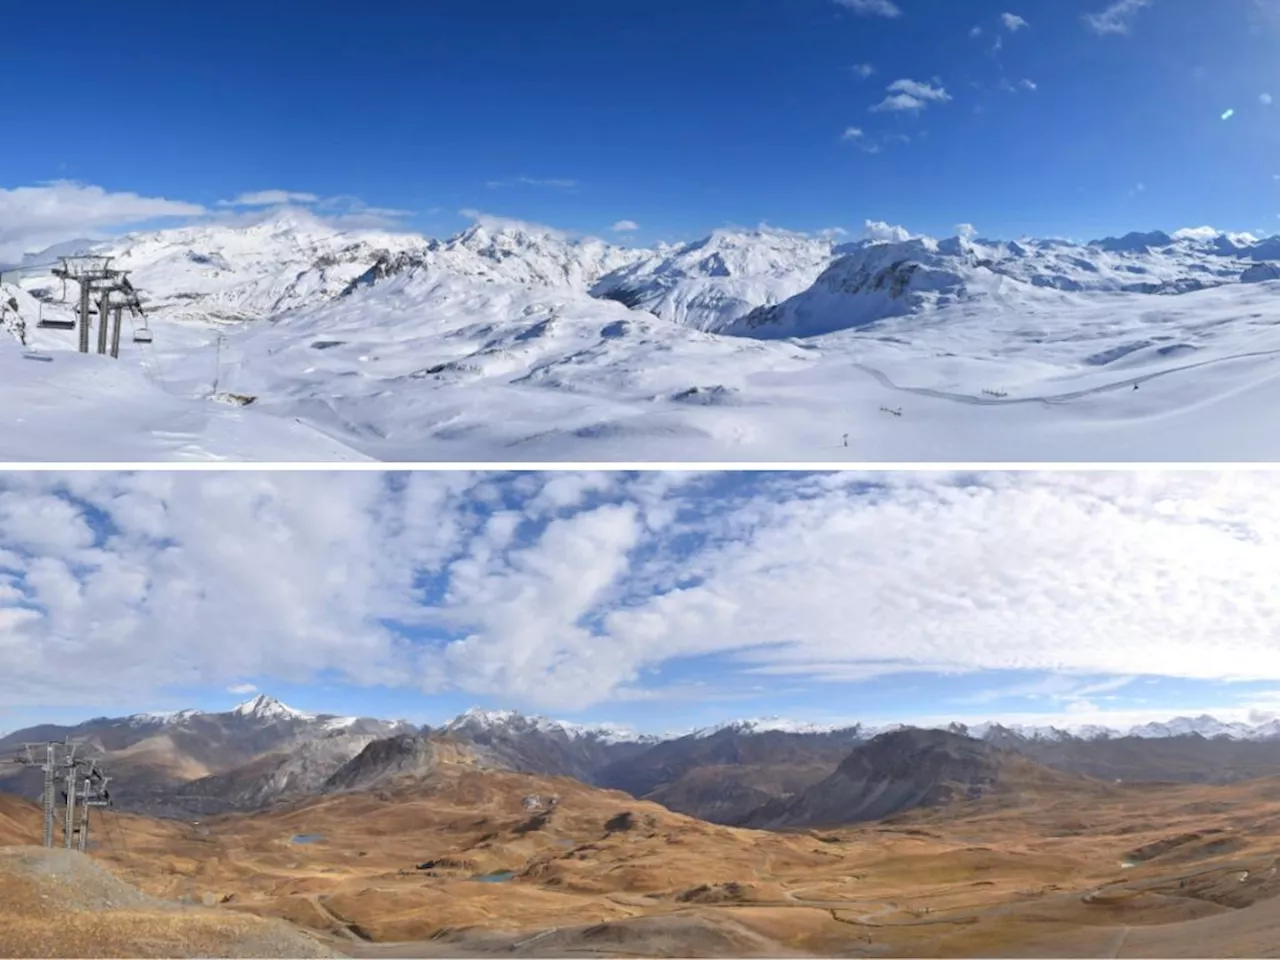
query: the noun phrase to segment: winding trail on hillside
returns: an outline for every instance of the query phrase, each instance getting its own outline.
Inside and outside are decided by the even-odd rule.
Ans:
[[[1132,928],[1126,925],[1120,928],[1114,941],[1108,948],[1107,955],[1111,960],[1116,960],[1119,956],[1125,942]]]
[[[997,406],[1034,403],[1050,404],[1071,401],[1088,396],[1121,389],[1173,374],[1230,361],[1280,356],[1280,348],[1231,355],[1173,367],[1111,383],[1060,394],[1007,398],[988,397],[938,390],[932,388],[904,386],[896,383],[881,370],[859,362],[854,362],[852,366],[870,375],[883,387],[896,391],[972,405],[987,406]]]

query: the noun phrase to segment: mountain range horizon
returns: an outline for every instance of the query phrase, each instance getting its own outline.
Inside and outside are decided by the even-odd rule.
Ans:
[[[1207,712],[1194,716],[1171,714],[1167,720],[1120,726],[1095,724],[1032,725],[991,720],[977,723],[900,721],[870,724],[857,720],[819,722],[789,718],[777,715],[728,719],[714,724],[664,731],[636,729],[632,726],[605,722],[574,722],[508,708],[470,707],[445,722],[416,724],[404,719],[358,717],[337,713],[296,710],[269,694],[260,692],[226,710],[183,709],[113,716],[101,715],[70,723],[45,723],[8,732],[0,730],[0,743],[14,740],[27,730],[70,730],[104,721],[162,725],[182,722],[193,717],[227,715],[263,720],[292,719],[324,722],[329,730],[342,730],[361,720],[373,720],[425,732],[453,732],[470,726],[483,729],[523,727],[615,742],[655,743],[687,737],[707,737],[723,731],[754,733],[825,734],[855,731],[868,738],[896,730],[945,730],[979,738],[1000,739],[1009,735],[1048,741],[1070,739],[1095,740],[1134,737],[1151,739],[1184,736],[1237,739],[1280,739],[1280,714],[1259,718],[1254,722],[1222,721]]]

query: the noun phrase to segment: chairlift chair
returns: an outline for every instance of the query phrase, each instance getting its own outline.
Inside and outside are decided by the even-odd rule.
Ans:
[[[76,319],[52,318],[45,318],[43,315],[43,304],[41,304],[40,313],[37,324],[37,328],[64,330],[74,330],[76,327]]]
[[[129,306],[131,313],[136,314],[141,324],[133,327],[133,342],[140,344],[151,344],[153,340],[153,334],[149,327],[147,318],[136,292],[126,278],[122,278],[121,285],[129,295]]]

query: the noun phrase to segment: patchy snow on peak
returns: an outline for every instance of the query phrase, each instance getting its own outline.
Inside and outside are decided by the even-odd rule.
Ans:
[[[1198,717],[1177,717],[1162,723],[1154,722],[1132,727],[1127,735],[1142,738],[1163,738],[1192,735],[1197,735],[1209,738],[1224,736],[1234,739],[1251,739],[1255,730],[1247,724],[1238,722],[1223,722],[1209,715],[1202,715]]]
[[[358,723],[360,718],[356,717],[339,717],[326,718],[323,722],[323,728],[329,731],[334,731],[348,729]]]
[[[126,722],[133,726],[170,725],[181,723],[192,718],[205,715],[202,711],[194,709],[181,709],[183,710],[156,712],[146,712],[132,715],[126,718]]]
[[[823,724],[805,721],[799,721],[777,716],[769,716],[760,718],[732,720],[707,727],[694,729],[687,734],[698,738],[707,738],[726,731],[749,735],[776,732],[800,734],[825,734],[841,731],[862,729],[858,723]]]
[[[300,719],[307,720],[314,719],[313,715],[292,708],[265,694],[260,694],[238,705],[231,711],[234,715],[247,718],[276,720],[287,719]]]
[[[445,732],[482,733],[505,735],[516,735],[533,733],[556,734],[573,739],[594,739],[610,743],[631,742],[645,739],[628,727],[612,724],[578,724],[535,715],[529,716],[514,710],[488,710],[472,707],[442,727]]]

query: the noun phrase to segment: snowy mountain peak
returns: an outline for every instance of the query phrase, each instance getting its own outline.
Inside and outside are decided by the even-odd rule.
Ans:
[[[198,716],[204,716],[203,712],[195,709],[183,709],[178,711],[149,712],[131,715],[125,719],[131,726],[142,727],[157,725],[167,725],[178,724]]]
[[[835,724],[821,724],[804,721],[798,721],[778,716],[770,716],[760,718],[735,720],[691,731],[688,735],[700,738],[710,737],[722,732],[729,731],[750,735],[771,732],[807,734],[823,734],[841,731],[851,731],[860,729],[860,725],[855,723]]]
[[[592,739],[607,743],[648,741],[655,738],[641,736],[628,727],[611,724],[584,725],[538,716],[528,716],[514,710],[488,710],[472,707],[441,727],[446,732],[461,732],[471,734],[505,735],[509,736],[536,733],[559,735],[572,739]]]
[[[247,718],[276,720],[285,719],[313,719],[312,715],[296,710],[265,694],[260,694],[236,706],[232,712],[234,715]]]
[[[1255,736],[1255,730],[1247,724],[1236,722],[1223,722],[1209,715],[1202,715],[1197,717],[1177,717],[1163,723],[1154,722],[1136,726],[1129,731],[1130,736],[1144,738],[1161,738],[1179,736],[1197,735],[1209,738],[1223,736],[1242,739],[1249,739]]]

